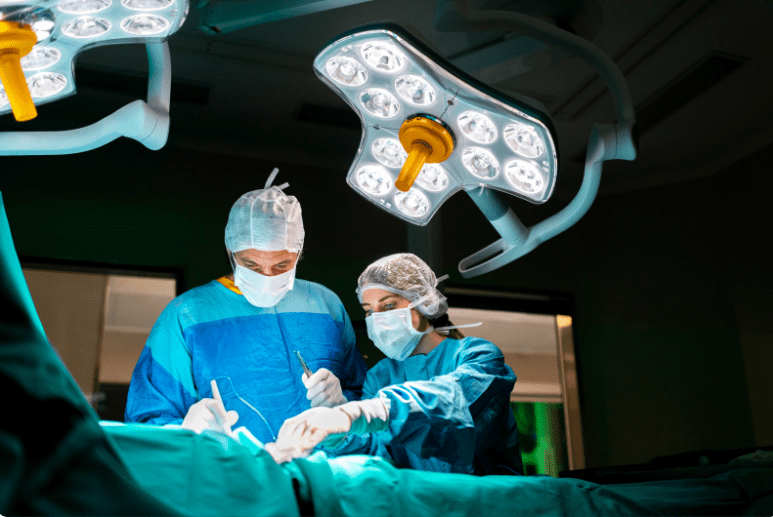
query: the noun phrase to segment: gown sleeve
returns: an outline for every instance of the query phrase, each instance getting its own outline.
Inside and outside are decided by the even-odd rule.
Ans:
[[[155,323],[133,372],[128,394],[125,418],[126,422],[138,422],[158,425],[181,424],[191,405],[197,401],[197,393],[193,378],[191,355],[187,349],[178,315],[178,300],[173,300],[164,310]]]
[[[450,373],[435,376],[426,381],[409,381],[377,388],[378,378],[369,374],[364,387],[364,398],[379,396],[389,400],[390,423],[387,431],[349,438],[342,445],[346,453],[377,454],[390,445],[400,445],[425,458],[434,457],[453,463],[472,463],[476,446],[476,436],[486,435],[496,429],[476,429],[476,423],[484,426],[496,420],[485,413],[493,396],[508,397],[515,382],[515,375],[505,363],[502,353],[495,345],[482,339],[472,338],[470,343],[456,355],[448,358],[456,363]]]

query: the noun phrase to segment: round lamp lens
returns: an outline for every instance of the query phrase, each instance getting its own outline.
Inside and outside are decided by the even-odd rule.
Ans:
[[[545,151],[545,144],[533,127],[520,123],[516,122],[506,126],[503,132],[503,136],[507,144],[513,151],[522,156],[529,158],[536,158],[542,155]]]
[[[359,96],[361,105],[371,114],[380,118],[390,118],[395,116],[399,112],[400,106],[396,98],[386,90],[374,88],[363,90]]]
[[[498,175],[500,170],[498,162],[493,154],[489,151],[485,149],[477,147],[471,147],[464,149],[462,155],[462,162],[466,169],[475,176],[482,179],[493,179]]]
[[[392,184],[392,179],[388,172],[381,167],[374,165],[366,165],[359,170],[356,175],[356,179],[359,186],[367,193],[373,196],[384,196],[391,190]]]
[[[372,145],[372,152],[378,161],[384,165],[391,168],[401,168],[405,162],[408,156],[401,144],[398,140],[391,138],[379,138],[374,141]]]
[[[425,194],[420,191],[415,189],[412,189],[407,192],[398,191],[394,197],[395,204],[401,212],[411,217],[418,218],[423,216],[430,210],[430,204]]]
[[[337,82],[346,86],[359,86],[365,83],[368,77],[367,70],[356,60],[352,58],[344,56],[337,56],[328,60],[326,66],[327,73]]]

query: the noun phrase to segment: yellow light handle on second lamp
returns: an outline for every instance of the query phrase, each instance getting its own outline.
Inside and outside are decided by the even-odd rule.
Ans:
[[[408,156],[395,182],[396,188],[404,192],[409,191],[425,163],[439,163],[447,159],[453,151],[453,138],[450,132],[440,123],[435,120],[419,115],[405,121],[399,131],[399,139]]]
[[[37,112],[28,88],[24,74],[21,67],[20,59],[28,54],[37,41],[37,37],[29,25],[23,25],[12,22],[0,21],[0,77],[15,118],[19,122],[30,120],[37,116]]]
[[[398,189],[404,192],[409,190],[432,152],[432,149],[425,143],[421,141],[414,141],[412,145],[407,159],[395,184]]]

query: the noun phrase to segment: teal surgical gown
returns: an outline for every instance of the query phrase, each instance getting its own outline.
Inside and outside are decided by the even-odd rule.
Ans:
[[[133,373],[125,415],[126,421],[161,425],[181,424],[190,406],[203,398],[212,397],[211,380],[216,379],[226,410],[236,410],[240,416],[236,426],[245,426],[263,443],[271,442],[285,420],[311,407],[301,378],[303,371],[293,352],[298,349],[313,372],[325,367],[338,377],[347,400],[359,400],[366,367],[355,345],[355,337],[349,318],[337,296],[325,287],[312,282],[296,279],[292,290],[274,307],[260,308],[251,305],[229,280],[223,278],[191,290],[176,298],[165,308],[153,328]]]
[[[512,369],[505,363],[501,351],[491,342],[476,337],[466,337],[459,340],[447,338],[428,354],[411,356],[402,361],[385,358],[368,372],[363,389],[363,399],[384,396],[391,400],[389,428],[385,431],[361,436],[349,436],[338,449],[324,449],[332,455],[365,454],[389,458],[401,466],[425,471],[484,474],[504,474],[523,471],[516,423],[509,406],[509,398],[516,379]]]

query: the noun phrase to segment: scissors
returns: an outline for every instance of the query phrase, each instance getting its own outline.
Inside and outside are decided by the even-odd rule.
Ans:
[[[294,352],[300,363],[308,379],[312,376],[312,371],[311,371],[302,357],[299,351],[294,351]]]

